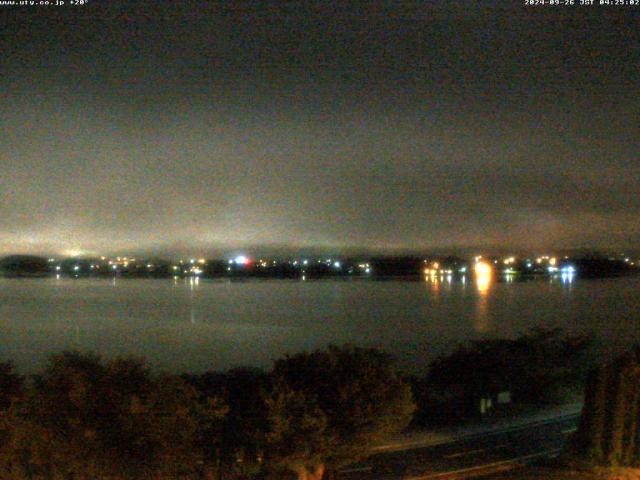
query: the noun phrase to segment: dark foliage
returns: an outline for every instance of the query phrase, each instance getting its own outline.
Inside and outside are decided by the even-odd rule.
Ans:
[[[438,417],[456,421],[478,414],[478,406],[480,398],[496,398],[499,392],[509,391],[513,402],[535,404],[551,403],[561,400],[562,393],[569,387],[580,387],[590,367],[590,352],[593,341],[590,336],[564,336],[561,329],[535,329],[516,339],[495,339],[476,341],[467,346],[462,346],[449,355],[440,358],[431,364],[426,379],[413,381],[414,392],[420,406],[419,420],[426,422]]]
[[[2,258],[0,261],[0,273],[9,276],[17,277],[24,276],[43,276],[49,273],[50,269],[47,259],[41,257],[26,255],[13,255]]]
[[[23,389],[24,379],[21,375],[15,373],[13,365],[11,362],[0,362],[0,412],[5,412],[10,406],[12,401],[21,395]]]
[[[410,421],[415,408],[409,386],[400,379],[393,370],[390,356],[377,350],[351,347],[331,347],[323,350],[286,357],[276,362],[273,372],[274,388],[269,404],[271,427],[267,440],[266,460],[271,466],[285,468],[296,472],[300,478],[314,478],[323,467],[336,468],[357,460],[367,455],[373,445],[389,434],[405,427]]]
[[[213,422],[219,413],[214,403],[202,398],[195,390],[177,377],[169,376],[152,377],[143,362],[135,359],[123,358],[106,362],[94,355],[66,352],[52,357],[45,371],[38,376],[19,404],[15,404],[7,416],[6,441],[0,447],[0,478],[64,479],[102,478],[123,479],[150,478],[161,475],[171,478],[194,478],[202,459],[196,444],[199,429]]]

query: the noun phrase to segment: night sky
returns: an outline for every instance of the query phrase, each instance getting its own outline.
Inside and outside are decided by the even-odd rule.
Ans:
[[[0,7],[0,253],[19,252],[95,253],[154,248],[168,251],[230,249],[251,245],[304,247],[396,249],[453,248],[469,246],[537,249],[577,247],[626,248],[640,242],[640,7],[526,7],[520,1],[239,3],[225,2],[125,2],[93,0],[85,7]]]

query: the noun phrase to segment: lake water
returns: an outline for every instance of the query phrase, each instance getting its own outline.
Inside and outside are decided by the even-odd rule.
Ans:
[[[48,354],[66,349],[92,350],[106,355],[129,354],[144,356],[153,367],[174,372],[188,371],[221,370],[241,365],[267,367],[279,356],[324,346],[331,343],[381,347],[393,353],[404,370],[418,373],[424,371],[428,361],[469,339],[515,336],[534,326],[560,326],[571,332],[593,331],[611,348],[618,349],[640,340],[640,278],[586,280],[578,279],[542,279],[524,282],[479,281],[471,277],[467,281],[439,279],[420,281],[250,281],[240,282],[205,280],[0,279],[0,359],[12,359],[22,372],[31,372],[42,366]]]

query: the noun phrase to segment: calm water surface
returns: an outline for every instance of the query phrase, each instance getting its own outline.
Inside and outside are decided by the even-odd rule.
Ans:
[[[640,277],[594,280],[540,280],[510,283],[490,281],[430,280],[422,282],[396,281],[258,281],[236,282],[185,279],[175,280],[152,280],[52,279],[30,280],[0,279],[0,359],[12,358],[23,373],[39,369],[49,353],[67,349],[93,350],[108,355],[133,353],[145,357],[153,367],[175,372],[223,369],[243,365],[267,367],[279,356],[334,343],[381,347],[393,352],[404,370],[423,372],[427,362],[461,342],[477,338],[515,336],[533,326],[561,326],[572,332],[594,331],[609,347],[620,348],[640,340]]]

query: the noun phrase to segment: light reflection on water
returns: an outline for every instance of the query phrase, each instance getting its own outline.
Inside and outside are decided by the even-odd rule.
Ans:
[[[573,332],[594,330],[613,345],[640,340],[640,278],[584,280],[567,275],[551,280],[515,281],[508,283],[498,275],[477,276],[470,273],[464,277],[426,274],[422,282],[400,281],[213,281],[199,278],[162,280],[94,279],[0,280],[0,360],[11,357],[22,371],[38,369],[48,354],[67,348],[88,349],[111,355],[131,353],[147,357],[152,365],[172,371],[222,369],[243,365],[268,367],[273,360],[285,353],[321,347],[331,343],[348,343],[385,348],[395,354],[404,369],[422,371],[430,359],[467,340],[492,336],[514,336],[533,326],[562,326]]]

